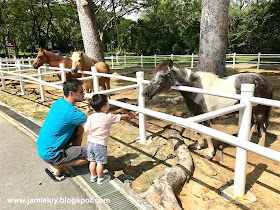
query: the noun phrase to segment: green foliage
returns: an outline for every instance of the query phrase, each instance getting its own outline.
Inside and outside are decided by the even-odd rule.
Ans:
[[[275,43],[280,43],[279,29],[280,27],[280,0],[273,0],[271,1],[258,1],[254,2],[248,6],[238,7],[241,5],[231,5],[229,12],[229,43],[228,48],[230,52],[245,53],[256,53],[260,52],[265,53],[280,53],[280,45],[275,45]]]
[[[200,10],[200,1],[190,0],[179,0],[175,1],[169,0],[160,1],[159,4],[144,13],[142,18],[130,25],[127,31],[124,46],[131,51],[132,50],[138,54],[146,54],[144,55],[153,54],[184,54],[192,52],[198,52],[199,34]]]
[[[201,4],[201,0],[148,0],[144,1],[130,0],[125,1],[119,0],[115,0],[115,4],[117,8],[122,8],[122,10],[116,12],[118,16],[118,23],[120,34],[120,40],[126,53],[129,52],[137,54],[149,55],[158,54],[183,54],[198,53],[199,47]],[[0,2],[0,51],[4,49],[5,41],[15,39],[18,47],[23,52],[37,52],[39,47],[50,50],[57,49],[65,53],[75,50],[83,50],[83,45],[82,36],[75,1],[73,0],[64,1],[63,4],[59,4],[57,0],[4,0]],[[250,1],[240,0],[232,0],[230,6],[229,11],[228,52],[245,53],[280,53],[280,0],[254,0]],[[98,28],[103,42],[105,51],[119,51],[119,45],[114,24],[111,20],[113,16],[111,4],[105,1],[96,0],[95,3],[100,2],[96,6],[96,16]],[[140,19],[137,21],[128,20],[122,17],[125,13],[139,10],[140,6],[147,8],[142,11]]]

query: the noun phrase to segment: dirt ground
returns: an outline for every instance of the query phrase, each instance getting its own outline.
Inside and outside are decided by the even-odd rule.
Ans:
[[[227,145],[224,150],[223,161],[219,163],[213,160],[207,160],[204,155],[206,149],[192,151],[192,155],[195,165],[195,170],[192,179],[181,188],[176,190],[180,203],[184,209],[194,209],[198,207],[200,209],[279,209],[280,203],[280,164],[276,162],[248,152],[247,181],[246,189],[255,195],[257,199],[253,204],[247,205],[245,199],[240,199],[241,204],[237,205],[226,201],[221,197],[221,189],[226,186],[230,185],[234,179],[235,161],[235,148],[231,146]],[[112,126],[108,149],[108,163],[106,168],[126,184],[127,187],[131,187],[136,193],[140,194],[146,191],[152,183],[155,178],[162,173],[165,168],[177,164],[177,159],[173,154],[173,150],[167,141],[171,132],[165,128],[170,124],[151,117],[147,117],[146,129],[148,137],[152,137],[152,144],[148,145],[141,145],[134,141],[139,136],[138,125],[138,117],[129,121],[123,121]],[[35,119],[42,124],[51,106],[55,100],[62,97],[62,91],[57,91],[52,88],[46,87],[46,102],[40,102],[39,87],[33,84],[26,85],[26,95],[21,96],[19,90],[19,83],[13,82],[7,82],[7,89],[0,91],[0,101],[16,108]],[[159,95],[150,101],[146,101],[146,108],[178,116],[185,112],[189,112],[178,91],[169,91]],[[265,146],[280,152],[280,140],[279,136],[280,118],[280,109],[274,107],[268,129],[268,133]],[[268,80],[272,82],[274,89],[274,99],[280,100],[280,79],[279,75],[280,71],[274,70],[240,69],[232,69],[228,68],[229,75],[241,72],[255,72],[263,74]],[[214,128],[230,134],[236,134],[238,129],[237,126],[237,120],[234,115],[230,115],[214,120]],[[124,76],[135,77],[137,71],[145,71],[145,79],[151,79],[153,68],[126,68],[124,69],[113,69],[112,71]],[[111,99],[118,100],[132,104],[137,104],[137,94],[136,90],[129,90],[111,96]],[[186,145],[193,144],[197,134],[192,131],[186,130],[183,135]],[[111,79],[111,89],[134,83],[115,79]],[[86,110],[87,106],[86,103],[80,103],[76,106],[87,114]],[[126,111],[116,107],[111,107],[110,111],[121,113]],[[48,76],[45,81],[57,81],[57,77]],[[84,138],[83,145],[86,145],[86,140],[87,134],[84,134]],[[257,143],[257,137],[254,135],[252,141]]]

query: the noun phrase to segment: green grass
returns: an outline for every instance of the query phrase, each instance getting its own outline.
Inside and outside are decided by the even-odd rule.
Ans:
[[[33,111],[32,117],[37,120],[41,120],[45,119],[48,113],[47,111],[35,111],[34,113]]]

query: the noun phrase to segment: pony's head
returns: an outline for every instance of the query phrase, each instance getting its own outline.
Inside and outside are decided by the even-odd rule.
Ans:
[[[143,96],[149,99],[151,99],[157,94],[161,93],[162,91],[169,90],[173,84],[173,81],[171,71],[173,67],[173,61],[171,60],[168,61],[159,63],[156,67],[154,73],[155,71],[154,76],[150,82],[145,88],[143,91]]]
[[[38,54],[36,58],[33,63],[33,67],[36,69],[37,69],[45,63],[47,62],[46,54],[44,49],[40,48],[38,52]]]
[[[83,57],[83,52],[70,52],[72,56],[71,58],[72,62],[71,74],[72,73],[74,75],[76,75],[78,70],[81,69],[81,61]]]

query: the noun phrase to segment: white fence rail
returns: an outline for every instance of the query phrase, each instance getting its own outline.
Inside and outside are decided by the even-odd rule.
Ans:
[[[252,152],[275,161],[280,162],[280,152],[249,142],[248,138],[249,134],[251,119],[252,107],[252,103],[257,103],[265,105],[280,107],[280,102],[278,101],[253,97],[254,85],[246,84],[242,86],[241,95],[224,93],[201,89],[182,86],[171,87],[177,90],[202,93],[236,99],[240,100],[240,104],[232,106],[212,112],[189,118],[182,118],[155,111],[145,108],[145,100],[142,95],[143,85],[149,83],[149,81],[144,80],[144,72],[137,72],[136,78],[127,77],[101,73],[97,73],[96,67],[92,67],[92,72],[82,72],[92,75],[84,79],[93,79],[96,93],[107,93],[121,91],[129,89],[138,89],[138,106],[128,104],[110,99],[108,103],[140,113],[139,114],[139,130],[140,142],[144,142],[146,139],[145,120],[145,114],[155,118],[179,125],[186,128],[208,135],[214,138],[237,147],[235,175],[234,190],[234,195],[237,197],[244,196],[245,192],[247,156],[248,151]],[[61,82],[55,83],[51,83],[43,81],[43,77],[46,75],[55,74],[65,74],[65,72],[70,71],[70,69],[66,69],[62,66],[59,68],[54,68],[50,67],[47,69],[56,70],[61,70],[54,72],[42,72],[42,69],[46,69],[48,67],[40,67],[39,70],[32,69],[31,65],[22,65],[18,62],[12,66],[11,64],[7,67],[6,64],[0,63],[0,72],[2,89],[6,89],[5,80],[15,80],[20,81],[21,93],[24,94],[24,82],[36,83],[40,86],[41,100],[44,100],[44,86],[48,86],[62,90]],[[239,131],[238,138],[214,129],[200,125],[199,122],[207,120],[229,113],[240,110]],[[98,91],[98,78],[100,76],[120,79],[138,83],[137,84],[119,88],[103,91]],[[32,75],[27,75],[23,74],[25,71],[29,73],[36,70],[36,74]],[[4,69],[5,68],[14,67],[13,71]],[[91,98],[94,93],[85,96]],[[18,78],[7,77],[7,75],[15,76]]]
[[[111,56],[105,58],[108,63],[111,63],[111,68],[122,66],[126,67],[133,66],[138,66],[142,67],[147,66],[156,66],[160,61],[170,59],[174,60],[174,63],[179,64],[186,64],[191,67],[197,66],[198,60],[198,55],[190,54],[192,55],[172,55],[174,54],[166,55],[156,55],[151,56],[125,56],[127,55],[121,56],[115,56],[111,55]],[[260,54],[262,53],[254,54],[239,54],[233,53],[231,54],[227,54],[226,57],[227,58],[226,63],[232,65],[232,68],[236,68],[236,64],[249,64],[254,65],[258,69],[263,65],[270,65],[277,64],[276,68],[280,69],[280,54]],[[245,60],[242,58],[247,58]]]
[[[106,62],[110,64],[111,68],[118,67],[123,67],[140,66],[141,68],[145,66],[156,66],[160,61],[170,59],[174,60],[174,64],[186,64],[191,67],[197,66],[198,60],[198,55],[193,54],[189,55],[176,55],[172,54],[168,55],[163,55],[143,56],[145,55],[137,56],[126,56],[128,55],[120,56],[113,56],[113,55],[105,57]],[[262,53],[254,54],[241,54],[231,53],[226,55],[226,63],[229,64],[234,68],[235,68],[237,64],[250,64],[254,66],[258,69],[263,65],[278,65],[274,68],[280,69],[280,54],[260,54]],[[22,64],[28,63],[30,66],[34,59],[34,58],[17,59],[13,58],[14,59],[8,58],[0,58],[0,63],[12,64],[18,62]],[[247,58],[245,60],[242,58]]]

